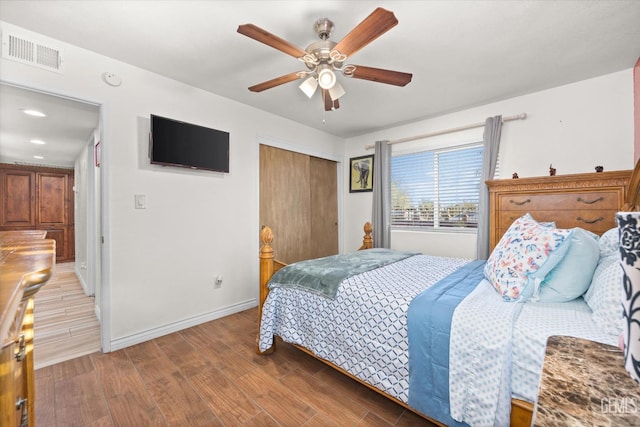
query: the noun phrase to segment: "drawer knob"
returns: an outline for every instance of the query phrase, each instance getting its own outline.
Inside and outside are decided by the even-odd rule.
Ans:
[[[512,199],[509,202],[516,205],[521,206],[531,202],[531,199],[527,199],[521,202],[516,201]]]
[[[18,362],[22,362],[24,360],[26,352],[26,347],[25,336],[24,334],[20,334],[18,341],[18,352],[15,353],[15,358]]]
[[[582,197],[578,197],[576,201],[591,205],[604,200],[604,196],[603,198],[602,196],[590,201],[588,200],[583,199]]]
[[[603,217],[599,217],[595,219],[591,220],[587,220],[582,218],[583,217],[578,217],[577,216],[576,221],[580,221],[589,224],[593,224],[604,220],[604,218]]]
[[[27,399],[25,398],[19,398],[16,402],[16,410],[21,411],[20,427],[28,427],[29,423],[28,414]]]

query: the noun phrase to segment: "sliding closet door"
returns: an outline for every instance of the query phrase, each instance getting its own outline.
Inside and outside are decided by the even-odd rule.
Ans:
[[[262,225],[268,225],[272,229],[275,236],[273,244],[276,258],[286,263],[290,263],[307,258],[311,233],[309,224],[310,206],[309,156],[268,146],[260,145],[260,221]]]
[[[307,155],[263,145],[260,145],[260,224],[270,226],[275,236],[273,243],[276,259],[288,263],[338,253],[337,218],[337,186],[336,181],[337,167],[335,162],[314,158]]]
[[[314,258],[337,254],[338,252],[338,219],[337,192],[337,163],[329,160],[312,157],[310,159],[310,177],[311,185],[310,189],[311,197],[311,215],[310,224],[313,243],[310,248],[310,258]]]

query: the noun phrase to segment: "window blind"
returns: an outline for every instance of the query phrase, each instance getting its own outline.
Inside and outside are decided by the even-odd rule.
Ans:
[[[477,229],[479,192],[481,176],[483,147],[480,142],[461,146],[394,155],[391,161],[391,191],[392,195],[391,224],[393,228],[404,228],[437,229],[441,231],[449,229]]]

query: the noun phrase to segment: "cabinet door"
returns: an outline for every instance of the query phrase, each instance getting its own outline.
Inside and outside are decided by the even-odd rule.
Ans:
[[[39,226],[48,225],[65,226],[67,222],[68,175],[56,173],[38,173],[38,204],[37,209],[38,215],[37,222]]]
[[[0,173],[0,177],[2,184],[0,191],[2,203],[2,209],[0,215],[0,226],[5,227],[27,227],[34,226],[36,221],[35,208],[35,175],[33,172],[14,170],[5,170]]]
[[[50,226],[41,228],[47,231],[46,238],[48,239],[52,239],[56,241],[56,261],[59,262],[66,261],[68,258],[67,243],[66,245],[67,238],[66,227],[58,227]]]

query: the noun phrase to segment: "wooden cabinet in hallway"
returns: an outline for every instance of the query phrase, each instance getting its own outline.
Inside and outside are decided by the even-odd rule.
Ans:
[[[72,261],[75,257],[74,242],[74,220],[73,216],[74,198],[73,186],[74,182],[74,171],[69,169],[0,164],[0,198],[2,202],[0,212],[0,230],[14,230],[35,229],[47,231],[47,238],[56,240],[56,262]]]

